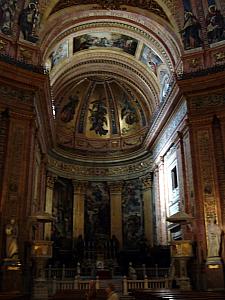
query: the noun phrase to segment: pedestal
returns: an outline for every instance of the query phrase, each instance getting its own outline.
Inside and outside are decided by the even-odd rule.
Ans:
[[[222,290],[225,288],[224,281],[224,265],[220,257],[209,257],[206,262],[206,282],[207,290]]]
[[[1,290],[2,292],[19,293],[23,293],[23,285],[21,265],[20,261],[17,259],[4,259],[1,264]]]
[[[176,280],[176,284],[178,285],[181,290],[191,290],[190,278],[189,278],[187,270],[187,264],[190,259],[192,256],[192,246],[191,241],[187,240],[180,240],[178,241],[173,241],[171,244],[171,248],[172,268],[173,270],[171,276]]]
[[[33,282],[33,284],[32,299],[41,300],[47,300],[48,298],[48,283],[45,277],[45,268],[47,261],[50,257],[52,257],[52,241],[37,240],[33,241],[31,254],[35,262],[36,267],[36,271],[35,278]]]
[[[40,258],[41,257],[37,258],[36,259],[36,277],[34,280],[33,284],[32,299],[42,300],[46,299],[47,300],[48,298],[48,285],[44,272],[47,259],[42,257]]]
[[[48,287],[47,280],[43,278],[36,278],[38,279],[34,279],[32,295],[32,299],[39,300],[47,300],[48,298]]]

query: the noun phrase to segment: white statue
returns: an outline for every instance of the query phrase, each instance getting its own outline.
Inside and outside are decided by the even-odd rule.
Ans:
[[[217,257],[219,256],[221,241],[221,235],[222,231],[218,224],[212,219],[211,218],[208,224],[208,257]]]
[[[136,270],[134,269],[131,262],[129,264],[128,273],[129,279],[136,280],[137,278]]]
[[[18,227],[15,221],[16,220],[12,218],[10,221],[10,223],[6,224],[5,230],[6,236],[6,257],[9,258],[14,259],[18,259],[18,240],[17,242],[18,234]]]

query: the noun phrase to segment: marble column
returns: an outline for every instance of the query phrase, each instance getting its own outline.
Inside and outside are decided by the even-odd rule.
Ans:
[[[110,194],[110,198],[111,204],[110,202],[111,208],[111,235],[112,237],[114,234],[119,241],[121,247],[123,242],[122,235],[122,182],[111,182],[110,184],[109,182]]]
[[[50,173],[47,174],[46,183],[46,199],[45,208],[45,212],[50,213],[48,214],[52,215],[53,202],[53,198],[54,184],[56,180],[57,177],[54,175]],[[47,223],[46,225],[45,223],[44,238],[46,240],[51,240],[51,228],[52,224],[51,223]]]
[[[164,164],[164,158],[160,156],[160,160],[158,164],[159,187],[159,191],[160,209],[160,228],[160,243],[163,245],[167,245],[168,238],[167,237],[167,232],[166,215],[165,188],[165,183]]]
[[[142,178],[143,190],[144,211],[144,221],[145,237],[152,248],[153,244],[153,240],[154,242],[153,235],[153,221],[152,214],[153,216],[152,205],[152,175],[150,174],[149,173],[146,177]]]
[[[79,235],[83,235],[81,236],[84,237],[84,209],[85,197],[86,185],[88,185],[84,182],[82,182],[74,181],[73,184],[74,188],[73,207],[73,239],[76,239]]]

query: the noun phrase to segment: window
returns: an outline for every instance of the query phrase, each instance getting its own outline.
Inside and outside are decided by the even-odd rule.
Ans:
[[[177,188],[178,186],[178,185],[177,170],[176,165],[171,171],[172,184],[172,188],[173,190]]]

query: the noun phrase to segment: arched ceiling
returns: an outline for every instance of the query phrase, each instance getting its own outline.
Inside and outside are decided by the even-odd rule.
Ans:
[[[180,58],[181,41],[176,32],[176,22],[171,18],[170,1],[137,1],[139,5],[135,5],[133,1],[72,1],[50,1],[46,7],[42,20],[40,36],[40,44],[44,62],[49,69],[55,109],[55,117],[57,137],[57,151],[69,156],[83,158],[107,160],[107,154],[111,158],[124,159],[127,155],[135,157],[146,151],[144,141],[150,127],[152,115],[159,106],[161,101],[165,100],[169,82]]]

